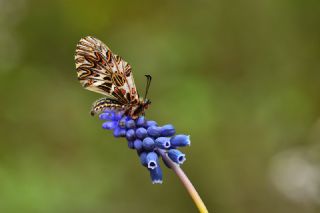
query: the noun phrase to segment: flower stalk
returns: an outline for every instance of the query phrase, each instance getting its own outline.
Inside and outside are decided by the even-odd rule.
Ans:
[[[193,201],[197,207],[200,213],[207,213],[208,211],[205,205],[200,196],[189,179],[179,165],[175,163],[168,157],[166,152],[165,151],[161,149],[157,149],[157,151],[161,156],[163,160],[164,161],[165,161],[167,165],[169,165],[179,178],[182,183],[188,192],[191,197]]]
[[[150,174],[151,180],[153,184],[161,184],[163,181],[163,176],[159,161],[161,158],[166,166],[174,171],[179,178],[191,197],[198,209],[200,213],[207,213],[208,211],[198,193],[186,175],[180,167],[186,159],[185,154],[178,149],[191,145],[190,136],[182,134],[176,134],[175,128],[170,124],[160,126],[154,121],[145,119],[145,117],[141,116],[134,120],[129,116],[124,115],[123,112],[119,112],[111,109],[105,111],[99,115],[100,119],[107,121],[102,124],[103,129],[112,130],[115,137],[125,137],[127,140],[129,148],[136,150],[142,165],[146,167]]]

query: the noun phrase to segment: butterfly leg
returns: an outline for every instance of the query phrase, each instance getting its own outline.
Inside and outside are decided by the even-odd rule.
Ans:
[[[123,104],[122,106],[117,100],[106,98],[103,98],[99,99],[92,104],[92,107],[90,112],[93,117],[94,115],[102,112],[107,109],[114,109],[119,110],[123,108]]]

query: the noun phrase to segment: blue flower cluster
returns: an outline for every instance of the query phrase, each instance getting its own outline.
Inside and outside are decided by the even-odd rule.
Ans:
[[[159,164],[159,156],[160,158],[159,149],[164,150],[172,161],[178,164],[182,164],[186,160],[185,155],[176,148],[179,147],[190,146],[190,139],[188,135],[175,135],[175,128],[170,124],[162,126],[158,126],[156,122],[151,120],[146,120],[144,116],[141,116],[135,120],[134,120],[128,116],[123,115],[123,112],[118,112],[111,110],[106,110],[98,116],[102,120],[106,120],[102,126],[104,129],[113,130],[113,135],[116,137],[125,137],[128,142],[128,147],[136,150],[139,156],[141,164],[149,170],[152,181],[152,183],[162,183],[162,171]],[[164,161],[165,165],[169,167],[166,162]]]

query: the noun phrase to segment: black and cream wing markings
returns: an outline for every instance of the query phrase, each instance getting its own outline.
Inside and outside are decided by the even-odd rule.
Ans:
[[[89,90],[100,93],[111,99],[117,100],[122,105],[138,102],[139,99],[134,82],[131,70],[131,66],[119,56],[112,53],[110,49],[102,42],[94,37],[87,36],[87,37],[81,39],[77,45],[75,58],[78,77],[83,87]]]

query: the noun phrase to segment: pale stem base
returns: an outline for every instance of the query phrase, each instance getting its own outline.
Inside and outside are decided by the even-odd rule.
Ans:
[[[179,178],[191,197],[194,202],[196,205],[200,213],[207,213],[208,211],[206,207],[198,193],[191,182],[186,175],[179,165],[175,163],[168,157],[166,152],[165,151],[161,149],[157,149],[157,152],[161,155],[163,159],[171,168],[176,174]]]

